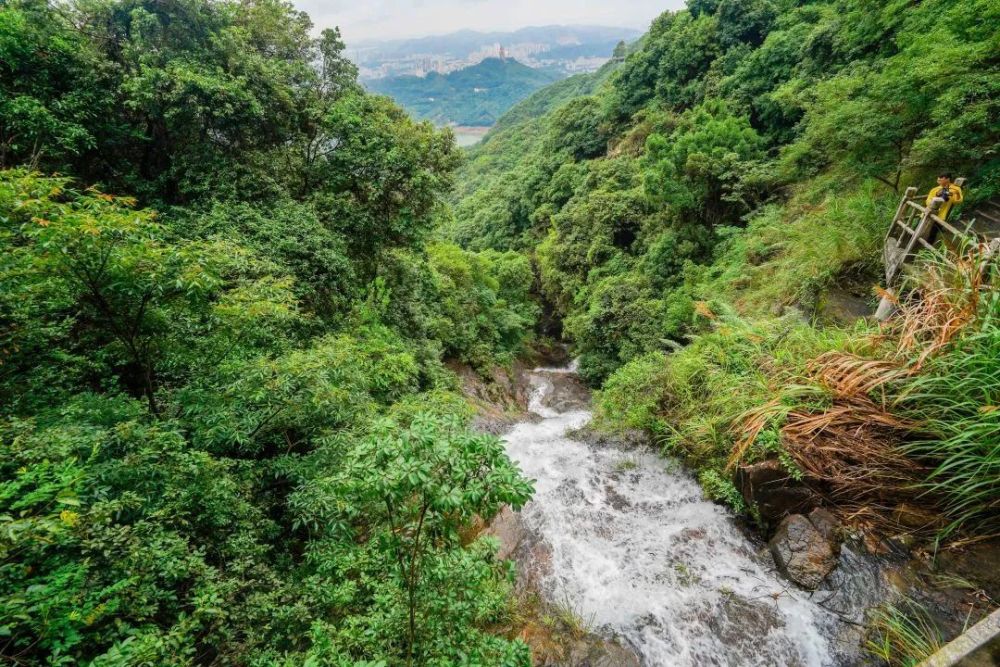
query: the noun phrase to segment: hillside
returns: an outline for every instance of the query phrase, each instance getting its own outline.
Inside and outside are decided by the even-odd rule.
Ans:
[[[512,581],[492,542],[467,539],[473,521],[526,501],[533,491],[494,437],[470,432],[471,409],[446,363],[470,369],[508,363],[525,352],[537,316],[529,261],[513,253],[471,253],[432,238],[459,157],[450,134],[414,121],[390,100],[365,93],[336,30],[314,37],[307,17],[282,2],[146,1],[77,5],[15,0],[0,5],[0,452],[0,662],[21,665],[417,665],[434,664],[529,665],[528,647],[492,630],[511,619]]]
[[[499,58],[451,75],[402,80],[400,96],[434,104],[411,111],[366,90],[337,30],[316,31],[308,16],[282,0],[7,1],[0,13],[0,662],[18,666],[359,667],[529,666],[533,664],[701,665],[915,665],[1000,603],[1000,267],[985,245],[929,236],[894,289],[894,314],[879,323],[866,316],[881,296],[883,238],[910,185],[920,193],[902,206],[922,210],[932,185],[965,176],[964,193],[948,189],[955,226],[996,212],[1000,189],[1000,5],[994,0],[696,0],[655,20],[646,36],[595,72],[565,78]],[[418,114],[442,122],[496,122],[481,145],[467,152]]]
[[[452,124],[476,127],[492,126],[504,112],[536,90],[560,78],[555,72],[532,69],[512,59],[488,58],[476,65],[443,75],[433,72],[424,77],[406,76],[369,81],[366,85],[374,92],[390,96],[416,118],[430,120],[441,125]]]
[[[1000,396],[995,356],[1000,299],[995,262],[985,264],[993,283],[978,278],[979,250],[944,248],[922,257],[901,285],[900,313],[882,326],[858,316],[873,311],[882,270],[880,245],[906,187],[927,193],[943,171],[969,177],[963,215],[1000,191],[1000,126],[997,4],[984,0],[959,7],[940,0],[912,5],[832,0],[803,4],[770,2],[724,3],[700,0],[658,18],[633,54],[599,75],[566,80],[538,92],[500,121],[458,171],[459,186],[445,234],[468,249],[516,250],[531,256],[549,319],[548,333],[570,344],[585,378],[598,390],[598,425],[611,432],[638,430],[696,472],[706,492],[753,521],[764,536],[777,538],[787,514],[803,508],[779,504],[760,487],[760,474],[778,476],[766,484],[833,510],[855,535],[905,535],[916,551],[985,538],[1000,528],[1000,439],[993,407]],[[869,615],[878,655],[892,664],[914,664],[927,655],[897,643],[906,612]],[[935,603],[921,598],[906,608],[920,620]],[[980,571],[973,579],[994,592],[998,584]]]

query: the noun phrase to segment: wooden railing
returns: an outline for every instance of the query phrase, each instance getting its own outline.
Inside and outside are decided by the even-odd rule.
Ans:
[[[922,249],[938,252],[931,243],[936,231],[942,230],[950,235],[957,241],[964,238],[971,242],[976,240],[969,227],[962,230],[936,215],[946,200],[936,197],[928,207],[920,203],[916,187],[909,187],[903,196],[886,237],[883,249],[883,258],[885,269],[886,287],[892,287],[898,279],[906,262],[911,260]],[[964,179],[958,179],[955,184],[960,186],[964,183]]]
[[[962,253],[967,246],[985,242],[981,271],[985,271],[989,262],[1000,254],[1000,237],[982,239],[972,230],[975,220],[971,221],[966,226],[952,224],[939,216],[938,212],[946,201],[940,197],[930,201],[930,206],[924,205],[924,197],[918,197],[916,188],[909,187],[900,202],[886,236],[883,248],[883,259],[885,270],[885,285],[887,296],[883,299],[876,315],[877,319],[886,319],[894,310],[893,292],[906,263],[910,262],[922,249],[936,254],[945,261],[949,261],[949,254],[936,246],[933,240],[943,236],[947,245]],[[960,187],[964,184],[965,179],[958,179],[954,182]]]

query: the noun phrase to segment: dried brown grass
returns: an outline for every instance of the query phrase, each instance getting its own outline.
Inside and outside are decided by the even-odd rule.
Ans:
[[[735,443],[727,462],[726,471],[731,474],[745,458],[747,452],[757,440],[760,434],[771,421],[786,411],[782,400],[778,398],[758,407],[748,411],[735,420],[734,426],[731,430],[735,438]]]
[[[767,425],[784,416],[784,424],[781,429],[782,445],[803,473],[803,481],[835,502],[844,512],[885,523],[893,507],[917,498],[925,506],[935,501],[918,489],[931,470],[903,454],[899,445],[921,433],[921,425],[890,413],[893,386],[920,372],[928,359],[946,349],[957,336],[977,318],[984,278],[984,247],[980,246],[959,258],[925,262],[911,279],[903,297],[897,301],[898,313],[870,338],[871,348],[887,350],[880,358],[866,358],[853,353],[829,352],[815,359],[808,366],[808,380],[826,389],[832,396],[833,406],[820,410],[788,409],[779,398],[746,413],[733,428],[739,434],[728,464],[731,469],[740,463]]]
[[[886,394],[886,386],[911,374],[911,369],[898,360],[867,359],[854,354],[839,352],[828,352],[809,363],[809,371],[812,378],[840,398],[866,397],[877,393],[881,399],[881,404],[885,406]]]
[[[792,411],[781,431],[783,446],[803,473],[804,481],[842,505],[890,506],[902,500],[917,495],[912,489],[927,473],[926,469],[900,452],[898,446],[917,426],[885,411],[881,406],[865,398],[856,397],[849,399],[837,399],[830,408],[822,412]]]
[[[926,360],[946,347],[970,324],[976,320],[984,285],[986,262],[991,256],[987,245],[979,245],[960,256],[951,256],[946,260],[923,262],[908,282],[906,297],[897,302],[899,313],[886,324],[887,333],[896,339],[897,357],[909,363],[914,372],[918,372]]]
[[[987,246],[978,246],[962,257],[953,257],[946,261],[926,261],[909,280],[910,288],[902,299],[897,299],[887,292],[882,293],[896,301],[898,313],[884,325],[871,341],[876,344],[887,340],[894,342],[894,350],[886,358],[870,359],[844,352],[830,352],[814,360],[809,367],[811,377],[839,397],[847,398],[876,395],[885,406],[887,389],[897,382],[920,372],[928,358],[944,350],[964,329],[975,321],[978,313],[984,278],[984,256],[988,251]]]

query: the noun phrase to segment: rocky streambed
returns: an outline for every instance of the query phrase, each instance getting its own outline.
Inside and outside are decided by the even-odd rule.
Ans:
[[[1000,598],[1000,540],[977,540],[960,548],[929,553],[903,534],[890,538],[844,526],[806,489],[794,485],[776,462],[768,461],[743,468],[734,480],[746,499],[756,507],[770,539],[725,508],[705,499],[697,481],[679,464],[655,453],[641,438],[610,437],[591,430],[590,394],[571,367],[533,369],[520,364],[509,370],[497,369],[487,381],[468,368],[455,368],[466,394],[480,407],[476,428],[504,436],[508,453],[536,483],[536,497],[520,512],[502,511],[486,529],[501,541],[501,557],[517,560],[519,596],[529,609],[521,634],[532,646],[537,664],[575,667],[698,666],[845,666],[882,664],[865,651],[868,611],[883,604],[913,600],[933,618],[945,640],[955,636],[991,610]]]
[[[538,369],[526,374],[531,389],[528,417],[511,428],[504,437],[509,454],[536,483],[536,497],[519,514],[503,513],[491,528],[504,544],[504,555],[518,560],[523,586],[539,592],[547,603],[571,614],[595,634],[609,641],[602,650],[580,650],[559,664],[593,665],[748,666],[812,666],[861,664],[861,615],[885,587],[882,570],[848,547],[824,552],[826,558],[850,562],[810,592],[795,585],[779,572],[767,545],[754,539],[726,509],[705,499],[696,481],[678,465],[644,448],[623,442],[601,442],[581,431],[590,422],[589,395],[570,368]],[[785,556],[790,560],[813,557],[800,550],[827,517],[818,515],[805,518],[806,526],[793,525]]]

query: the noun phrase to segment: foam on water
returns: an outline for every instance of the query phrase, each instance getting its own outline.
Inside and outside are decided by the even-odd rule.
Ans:
[[[527,528],[545,542],[552,561],[537,565],[544,594],[554,602],[566,604],[605,634],[613,635],[636,650],[645,666],[820,666],[834,663],[824,629],[832,622],[827,613],[776,575],[770,562],[740,531],[724,508],[703,499],[699,486],[686,472],[657,455],[589,444],[567,437],[567,432],[585,425],[592,416],[585,410],[559,412],[544,404],[553,387],[553,373],[572,372],[568,369],[538,369],[532,376],[534,388],[530,409],[544,419],[536,423],[520,423],[505,437],[508,451],[529,478],[536,479],[536,496],[521,514]]]

